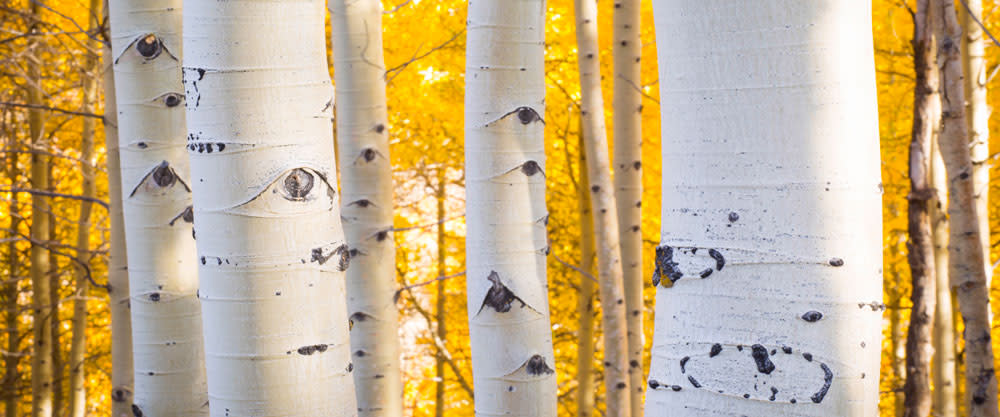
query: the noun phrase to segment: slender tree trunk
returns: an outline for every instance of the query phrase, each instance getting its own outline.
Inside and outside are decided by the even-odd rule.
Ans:
[[[33,317],[33,351],[31,367],[32,383],[32,417],[53,417],[53,369],[52,356],[54,351],[51,327],[56,311],[53,307],[54,301],[51,296],[50,261],[48,250],[38,242],[47,242],[50,237],[49,203],[46,197],[32,193],[32,220],[30,234],[32,241],[30,253],[31,260],[30,272],[32,283]],[[38,190],[47,190],[49,186],[49,157],[40,153],[31,153],[31,188]],[[43,132],[44,126],[42,110],[32,109],[29,113],[29,128],[30,142],[33,150],[43,151],[49,148]],[[42,105],[41,78],[37,59],[28,59],[26,64],[29,79],[28,88],[28,104],[33,105]],[[38,3],[30,2],[31,18],[41,20],[41,9]],[[37,22],[32,22],[32,31],[40,30]]]
[[[199,263],[209,390],[212,416],[349,416],[357,414],[344,279],[351,255],[341,223],[332,133],[333,91],[326,62],[323,1],[317,0],[294,2],[267,2],[240,0],[217,2],[186,1],[184,13],[185,86]],[[361,360],[374,352],[358,349],[353,352],[354,359]]]
[[[21,268],[21,260],[18,256],[17,240],[11,239],[7,244],[7,266],[9,283],[3,286],[3,296],[5,315],[4,325],[6,336],[6,350],[11,353],[21,351],[18,330],[20,322],[20,313],[21,307],[18,302]],[[5,417],[17,417],[19,409],[19,396],[15,394],[20,377],[18,366],[20,362],[20,356],[13,354],[3,355],[5,369],[2,384]],[[9,224],[11,235],[18,235],[21,221],[20,215],[19,194],[11,192],[9,196],[8,210]],[[17,153],[8,153],[9,163],[7,167],[7,174],[12,186],[16,186],[19,174]],[[11,131],[8,137],[7,146],[11,149],[21,148],[16,137]]]
[[[940,143],[941,153],[947,169],[949,194],[948,212],[950,223],[949,250],[949,275],[952,285],[957,288],[959,304],[965,325],[965,361],[967,388],[970,395],[969,415],[973,417],[1000,417],[997,396],[997,381],[994,369],[994,357],[990,340],[989,297],[983,247],[975,197],[972,160],[970,155],[964,105],[965,101],[960,49],[962,30],[958,23],[954,3],[946,0],[934,0],[934,5],[940,9],[944,24],[941,42],[942,128]]]
[[[912,307],[906,345],[907,378],[904,387],[904,417],[926,417],[930,414],[932,401],[930,379],[930,369],[933,352],[931,339],[937,298],[934,257],[930,212],[930,208],[935,196],[930,179],[932,142],[941,114],[937,57],[937,36],[940,21],[929,0],[917,0],[917,12],[914,17],[914,68],[916,77],[914,93],[914,109],[912,135],[909,151],[909,169],[910,191],[908,198],[908,248],[907,257],[911,274],[912,291],[911,295]]]
[[[990,234],[988,197],[991,164],[989,160],[989,119],[991,112],[987,99],[987,75],[985,53],[984,33],[980,24],[983,20],[983,0],[962,0],[959,15],[962,33],[961,49],[966,105],[966,118],[971,152],[974,199],[978,214],[977,218],[984,255],[984,262],[987,280],[987,288],[991,288],[991,281],[993,269],[990,254],[991,241]]]
[[[149,416],[195,416],[208,414],[200,306],[197,296],[199,285],[192,220],[189,166],[185,145],[185,113],[181,104],[186,100],[181,81],[181,0],[110,0],[110,15],[119,124],[121,173],[128,262],[134,360],[134,396],[131,408],[138,414]]]
[[[581,131],[579,146],[579,159],[578,210],[580,214],[581,237],[580,244],[580,270],[592,275],[579,277],[580,290],[578,301],[579,329],[577,336],[577,417],[590,417],[594,415],[595,393],[593,369],[594,355],[594,283],[593,279],[594,259],[596,255],[594,239],[594,225],[589,192],[590,184],[588,174],[584,139]]]
[[[62,355],[62,344],[60,332],[62,323],[60,313],[62,302],[60,291],[62,281],[58,261],[48,249],[46,254],[50,268],[47,274],[50,284],[50,298],[52,302],[52,317],[50,322],[50,329],[52,345],[51,360],[53,370],[52,377],[53,401],[53,416],[62,417],[64,409],[64,396],[63,388],[65,380],[65,362]],[[60,242],[57,227],[57,222],[54,209],[50,202],[49,223],[49,236],[47,240],[49,245],[58,245]],[[54,165],[50,160],[48,166],[49,192],[56,192],[57,181],[54,175]]]
[[[641,78],[640,0],[616,0],[614,4],[614,41],[613,45],[614,75],[613,115],[614,119],[614,185],[617,204],[618,230],[621,241],[621,258],[627,316],[628,355],[629,363],[630,409],[633,417],[643,417],[644,377],[643,373],[644,321],[641,215],[642,182],[641,167],[641,113],[642,109]]]
[[[102,58],[104,94],[104,119],[105,145],[107,160],[110,230],[110,254],[108,262],[109,304],[111,319],[111,360],[112,364],[111,379],[111,417],[124,417],[132,415],[133,383],[134,379],[132,331],[130,308],[127,255],[122,200],[122,187],[119,151],[117,110],[113,58],[109,45],[105,44],[102,50]],[[104,0],[105,17],[109,14],[108,1]]]
[[[893,415],[897,417],[902,417],[905,409],[904,405],[905,397],[903,390],[906,378],[905,361],[905,328],[903,320],[903,313],[900,307],[903,296],[902,291],[896,289],[890,302],[892,306],[888,313],[889,314],[891,338],[891,365],[893,372],[893,378],[891,386],[893,389]],[[898,272],[893,265],[891,270],[892,278],[892,282],[899,283],[902,281]]]
[[[76,266],[76,283],[72,324],[72,336],[70,354],[68,359],[70,376],[69,381],[69,417],[86,417],[85,362],[87,351],[86,341],[87,319],[87,299],[89,291],[89,282],[86,275],[91,271]],[[83,118],[80,154],[82,179],[81,196],[92,198],[96,195],[95,170],[91,162],[94,154],[95,118]],[[87,55],[85,67],[87,73],[83,82],[83,112],[95,113],[100,66],[99,56],[91,53]],[[92,203],[88,201],[81,201],[77,225],[76,256],[79,261],[89,265],[91,257],[90,250],[90,220]],[[91,17],[90,30],[94,32],[99,28],[102,5],[101,0],[90,0]],[[96,52],[100,46],[95,42],[89,42]]]
[[[466,60],[465,135],[467,254],[467,294],[476,415],[481,417],[503,415],[554,417],[557,413],[557,387],[547,293],[546,259],[549,252],[546,227],[548,218],[545,200],[546,170],[544,147],[544,33],[546,4],[544,0],[478,0],[469,3]]]
[[[442,166],[437,169],[437,217],[440,221],[437,225],[438,266],[437,271],[439,277],[445,276],[447,272],[446,265],[446,245],[445,224],[442,220],[446,217],[446,168]],[[444,417],[446,388],[445,379],[445,352],[439,347],[436,352],[435,367],[435,417]],[[445,283],[442,279],[436,283],[436,304],[435,308],[436,320],[436,332],[438,340],[444,345],[447,335],[446,318],[447,320],[446,301],[447,296]]]
[[[403,393],[400,365],[400,348],[398,332],[398,314],[395,302],[395,252],[393,234],[393,195],[385,87],[380,0],[329,0],[336,83],[336,115],[344,227],[354,266],[347,271],[347,306],[353,326],[350,331],[351,351],[366,351],[365,356],[354,358],[354,377],[360,416],[383,417],[401,416]]]
[[[956,393],[956,368],[955,343],[956,337],[953,324],[953,306],[948,278],[948,220],[946,215],[947,197],[947,178],[936,137],[932,145],[930,177],[935,195],[931,208],[932,235],[934,247],[934,261],[936,284],[935,288],[937,304],[935,311],[933,334],[934,354],[932,359],[933,393],[932,415],[941,417],[950,416],[957,416]]]
[[[646,414],[679,417],[716,415],[873,417],[878,414],[882,300],[881,191],[875,79],[869,1],[811,0],[764,0],[755,2],[655,0],[654,9],[661,89],[663,140],[663,190],[662,241],[656,252],[657,307],[652,361],[647,393]]]
[[[606,416],[611,417],[627,417],[632,415],[630,409],[629,360],[624,281],[619,238],[619,225],[616,213],[616,198],[612,184],[602,96],[597,27],[597,0],[574,0],[581,92],[581,109],[589,178],[591,182],[591,203],[594,216],[595,239],[598,246],[598,271],[604,340],[604,374],[606,393]]]

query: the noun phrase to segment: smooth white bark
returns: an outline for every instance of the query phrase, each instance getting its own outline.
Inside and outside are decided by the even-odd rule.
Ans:
[[[195,254],[195,243],[190,217],[191,196],[188,158],[185,148],[185,120],[183,87],[181,81],[181,0],[110,0],[110,13],[120,144],[123,202],[127,249],[134,358],[134,413],[149,416],[200,416],[208,414],[200,309],[196,294],[199,285]]]
[[[952,302],[952,293],[948,273],[949,258],[948,253],[947,180],[945,168],[936,139],[932,145],[930,174],[935,196],[931,206],[931,216],[934,250],[934,263],[936,283],[935,289],[937,306],[935,310],[933,333],[933,354],[932,365],[933,387],[932,416],[957,416],[956,395],[957,391],[956,368],[956,337],[954,329],[954,306]]]
[[[221,2],[193,0],[184,3],[185,86],[200,273],[211,416],[352,416],[357,414],[346,313],[344,273],[351,259],[341,226],[332,135],[333,90],[326,65],[323,0],[270,2],[235,0]],[[361,358],[368,353],[358,350],[353,355]]]
[[[470,3],[468,13],[465,119],[466,147],[467,294],[476,416],[556,416],[556,380],[547,295],[546,258],[549,250],[546,232],[544,129],[544,40],[545,0],[478,0]]]
[[[400,368],[400,345],[398,333],[398,314],[395,301],[395,250],[392,230],[393,222],[393,190],[387,118],[381,19],[382,9],[380,0],[329,0],[335,65],[337,142],[342,194],[342,215],[347,242],[351,249],[352,266],[347,272],[347,305],[351,324],[351,351],[364,351],[366,356],[354,358],[354,370],[359,412],[362,416],[401,416],[403,392]]]
[[[877,416],[881,333],[881,194],[877,111],[869,1],[814,0],[704,1],[655,0],[654,7],[661,90],[663,141],[663,196],[662,241],[656,255],[658,287],[652,364],[648,384],[646,414],[680,416]]]

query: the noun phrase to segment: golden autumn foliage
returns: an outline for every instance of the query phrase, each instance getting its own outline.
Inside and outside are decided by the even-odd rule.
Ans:
[[[4,228],[0,249],[2,332],[0,336],[0,356],[16,364],[16,374],[3,373],[0,400],[14,403],[21,414],[30,410],[31,286],[27,273],[31,244],[45,245],[52,257],[52,280],[58,284],[59,354],[65,359],[69,350],[70,320],[74,301],[86,301],[90,312],[87,328],[89,350],[85,365],[89,412],[104,416],[110,408],[110,336],[107,292],[93,285],[87,294],[74,294],[76,220],[81,202],[70,198],[52,198],[52,213],[32,213],[28,194],[10,190],[27,187],[31,152],[47,155],[52,162],[53,192],[76,196],[81,191],[81,164],[92,164],[98,169],[97,198],[108,202],[103,131],[98,130],[96,159],[80,161],[82,121],[82,79],[100,76],[99,69],[84,68],[86,54],[101,54],[86,47],[87,36],[105,39],[105,33],[85,33],[89,14],[86,2],[75,0],[36,0],[44,5],[41,20],[35,23],[27,12],[30,0],[9,0],[0,6],[0,131],[3,167],[0,171],[0,227]],[[466,0],[384,0],[385,59],[396,210],[397,274],[403,346],[406,415],[434,415],[437,291],[431,281],[439,276],[437,223],[444,222],[447,258],[444,282],[447,337],[442,341],[447,350],[445,410],[448,416],[473,416],[464,272],[464,234],[463,115]],[[549,0],[546,33],[546,136],[550,253],[548,269],[552,326],[558,378],[560,416],[575,414],[578,282],[586,278],[566,265],[580,265],[577,194],[579,93],[572,1]],[[873,26],[878,88],[883,185],[885,304],[880,410],[884,416],[895,416],[900,408],[902,346],[909,314],[909,271],[906,260],[907,165],[913,102],[912,0],[873,0]],[[659,161],[660,128],[656,55],[650,3],[643,2],[642,63],[643,121],[643,234],[648,261],[658,240],[661,174],[672,175]],[[109,231],[108,210],[96,205],[92,217],[90,274],[98,284],[106,284]],[[611,19],[613,0],[600,0],[600,40],[606,120],[612,121]],[[44,148],[30,148],[25,104],[28,85],[40,85],[44,93],[45,118]],[[992,263],[1000,258],[1000,177],[994,168],[991,181]],[[55,218],[53,237],[44,242],[30,242],[28,228],[35,215]],[[992,33],[1000,32],[1000,15],[993,0],[985,0],[985,25]],[[646,353],[651,340],[654,290],[646,283]],[[1000,122],[993,121],[990,165],[998,165]],[[445,171],[445,213],[437,213],[438,172]],[[1000,46],[987,46],[988,71],[1000,65]],[[26,77],[26,63],[35,60],[43,71],[39,80]],[[993,284],[992,307],[999,315],[1000,286]],[[1000,352],[1000,328],[993,336],[994,350]],[[599,374],[602,362],[599,350],[593,364]],[[1000,104],[1000,94],[989,94],[991,104]],[[990,78],[989,88],[1000,88],[1000,80]],[[603,393],[597,392],[598,408],[603,408]],[[66,395],[66,368],[60,386]],[[647,266],[647,282],[652,274],[652,264]],[[97,114],[106,111],[99,99]]]

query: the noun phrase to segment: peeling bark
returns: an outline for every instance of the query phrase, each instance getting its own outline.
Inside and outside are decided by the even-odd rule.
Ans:
[[[944,22],[940,45],[942,99],[942,129],[939,141],[942,157],[947,169],[949,202],[948,209],[950,223],[949,242],[949,276],[952,286],[956,287],[959,306],[964,323],[966,385],[969,415],[977,417],[999,417],[997,383],[994,367],[994,355],[991,343],[989,309],[989,297],[978,209],[975,198],[973,162],[970,155],[965,114],[965,98],[960,49],[962,30],[959,26],[954,3],[946,0],[933,0],[933,7],[937,7]]]
[[[633,390],[629,389],[630,377],[628,325],[626,314],[625,292],[616,198],[612,182],[602,93],[598,43],[597,22],[597,0],[575,0],[574,4],[581,91],[581,111],[588,172],[591,183],[591,203],[594,222],[595,239],[598,246],[598,271],[604,340],[604,373],[607,417],[629,417]]]
[[[771,0],[753,2],[658,0],[654,2],[663,122],[663,178],[662,237],[655,264],[659,273],[654,340],[646,406],[647,415],[698,416],[713,415],[874,417],[878,414],[882,297],[881,189],[870,2]]]
[[[557,410],[557,391],[547,293],[546,259],[548,244],[546,228],[544,130],[544,42],[545,0],[512,1],[482,0],[469,3],[467,36],[465,121],[466,211],[467,293],[476,416],[510,415],[555,417]]]
[[[324,26],[324,2],[317,0],[298,2],[266,2],[243,0],[212,2],[196,0],[184,2],[184,85],[194,201],[193,216],[196,231],[207,368],[212,415],[271,417],[350,416],[358,414],[352,372],[359,367],[352,363],[344,271],[349,266],[351,249],[343,232],[332,133],[332,101],[334,94],[326,64]],[[352,357],[360,363],[375,355],[371,350],[355,349]],[[379,311],[365,311],[380,320]]]
[[[134,394],[130,399],[126,385],[114,385],[111,396],[120,410],[131,399],[131,413],[149,416],[193,416],[208,415],[200,304],[196,295],[199,285],[192,227],[187,223],[170,223],[191,204],[188,157],[185,151],[185,116],[178,97],[183,90],[181,79],[181,0],[110,0],[111,36],[119,128],[122,201],[128,258],[129,295],[134,353]]]

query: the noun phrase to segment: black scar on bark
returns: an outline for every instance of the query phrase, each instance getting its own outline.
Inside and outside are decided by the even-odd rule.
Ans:
[[[368,148],[367,148],[362,151],[361,156],[366,162],[370,162],[374,160],[377,155],[377,153],[374,149]]]
[[[111,397],[114,402],[121,402],[125,400],[125,391],[121,389],[115,389],[112,391],[112,395]]]
[[[528,374],[531,375],[546,375],[553,374],[554,370],[547,365],[545,358],[540,355],[536,354],[531,357],[527,362],[525,367]]]
[[[353,371],[353,363],[349,363],[345,371],[349,373]]]
[[[693,388],[699,388],[703,387],[701,385],[693,376],[689,375],[688,377],[688,381],[695,387]]]
[[[351,202],[347,205],[356,205],[362,208],[366,208],[370,206],[374,205],[370,200],[366,199],[362,199]]]
[[[166,161],[164,161],[156,167],[152,173],[152,177],[155,183],[160,187],[164,188],[172,186],[177,180],[176,176],[172,169]]]
[[[314,181],[314,176],[307,171],[301,168],[296,168],[289,173],[285,178],[283,183],[285,189],[288,194],[286,198],[293,201],[297,200],[301,200],[306,197],[313,187]]]
[[[181,102],[183,96],[175,93],[167,93],[163,98],[163,102],[165,106],[170,108],[178,106]]]
[[[763,346],[759,344],[756,344],[751,347],[752,351],[752,356],[756,364],[758,372],[765,374],[769,374],[775,370],[775,366],[769,357],[767,349]]]
[[[831,387],[834,375],[830,368],[824,363],[821,363],[820,366],[824,373],[824,384],[819,391],[814,394],[811,398],[813,402],[818,404],[821,403],[830,388]]]
[[[823,314],[817,311],[809,311],[800,316],[803,320],[810,323],[819,321],[823,316]]]
[[[522,308],[526,306],[526,303],[518,297],[506,286],[502,283],[497,271],[492,271],[487,278],[492,284],[484,299],[483,303],[479,311],[481,311],[488,306],[500,313],[505,313],[510,311],[512,304],[515,300],[521,303]]]
[[[521,165],[521,170],[526,176],[530,177],[540,172],[544,177],[545,175],[541,168],[537,162],[532,160],[530,160]]]
[[[716,262],[716,270],[721,271],[725,264],[725,259],[721,253],[715,249],[709,249],[709,256],[713,258]]]
[[[792,349],[791,347],[786,346],[782,346],[782,351],[786,354],[791,354],[793,350]]]
[[[723,349],[722,345],[718,343],[715,344],[714,343],[710,350],[709,355],[710,358],[714,357],[721,353]]]
[[[149,295],[149,299],[154,302],[156,302],[160,301],[161,297],[162,296],[158,293],[155,292]]]
[[[633,163],[633,167],[635,170],[639,170],[641,167],[641,162],[639,161],[634,161]]]
[[[194,214],[193,210],[193,206],[188,206],[179,214],[172,219],[169,223],[170,226],[173,226],[178,219],[182,220],[187,223],[193,223]]]
[[[324,352],[328,349],[328,345],[324,344],[319,344],[315,345],[309,345],[298,348],[297,351],[300,355],[307,355],[305,356],[311,355],[315,353],[320,353]]]
[[[804,359],[805,359],[810,362],[813,360],[813,356],[811,353],[805,352],[802,355]]]
[[[690,357],[686,356],[680,360],[680,368],[683,374],[684,373],[686,372],[685,367],[687,362],[689,361]]]
[[[535,109],[526,106],[522,106],[515,110],[519,121],[523,124],[526,125],[536,121],[542,121],[542,119]]]
[[[654,379],[650,379],[648,382],[648,386],[653,389],[655,389],[659,387],[660,385],[658,381]]]
[[[348,318],[353,322],[363,322],[374,317],[366,313],[362,312],[355,312]]]
[[[770,401],[774,401],[776,400],[776,396],[779,391],[777,388],[773,387],[770,388],[772,394],[769,398]]]
[[[844,260],[840,258],[832,258],[828,261],[830,265],[836,267],[840,267],[844,265]]]
[[[730,212],[728,216],[728,220],[731,222],[735,222],[739,220],[740,217],[738,213],[734,212]]]
[[[154,34],[148,34],[136,42],[135,47],[137,52],[146,59],[152,59],[158,57],[162,51],[163,47],[162,41]]]
[[[131,407],[132,412],[134,416],[135,417],[143,417],[143,413],[140,408],[137,404],[132,404]]]
[[[654,286],[658,285],[662,282],[665,287],[669,287],[683,276],[683,272],[678,267],[678,263],[673,261],[673,248],[666,245],[656,247],[655,268],[653,279]],[[669,280],[670,284],[668,285],[661,279],[665,277]]]
[[[383,133],[385,130],[385,126],[382,124],[377,124],[374,129],[376,133]]]
[[[706,269],[702,271],[699,275],[702,279],[709,277],[713,272],[714,271],[710,268],[706,268]]]

